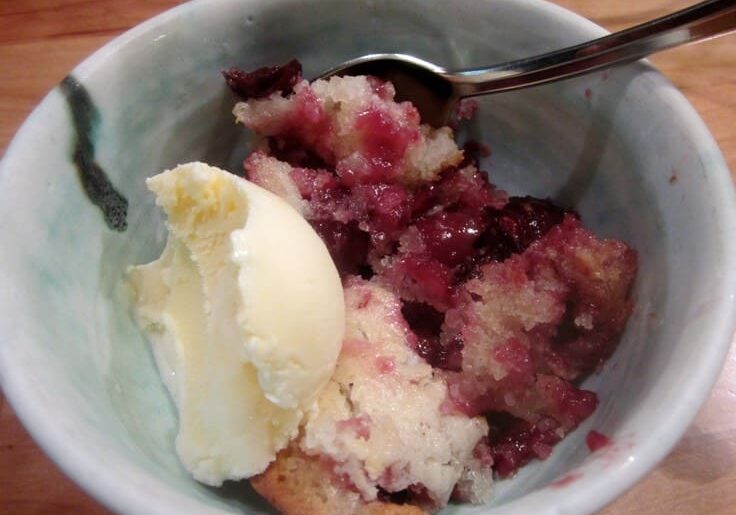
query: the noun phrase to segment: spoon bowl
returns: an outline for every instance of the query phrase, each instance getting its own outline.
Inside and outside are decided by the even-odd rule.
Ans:
[[[736,0],[707,0],[693,6],[616,33],[584,43],[548,53],[486,67],[461,70],[451,70],[411,55],[396,53],[370,54],[346,61],[324,72],[317,78],[327,78],[334,75],[372,75],[392,82],[396,90],[396,99],[413,102],[425,122],[436,127],[446,125],[451,118],[457,102],[463,98],[520,89],[574,77],[620,64],[631,62],[663,50],[724,35],[736,30]]]

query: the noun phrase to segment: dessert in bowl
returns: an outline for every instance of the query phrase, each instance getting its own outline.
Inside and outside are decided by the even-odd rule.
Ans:
[[[229,112],[235,100],[224,88],[218,71],[232,65],[252,68],[300,56],[309,75],[341,59],[373,49],[376,44],[403,48],[435,60],[461,65],[531,54],[599,34],[594,26],[547,4],[499,2],[462,7],[452,18],[440,4],[423,5],[426,22],[414,15],[416,5],[333,4],[319,17],[309,15],[311,7],[297,2],[238,5],[205,1],[184,6],[130,32],[79,67],[73,75],[86,88],[99,113],[93,159],[128,203],[126,232],[112,230],[81,188],[71,151],[76,140],[67,103],[73,96],[54,90],[17,137],[2,167],[3,192],[13,191],[12,210],[4,216],[4,234],[14,235],[18,226],[47,237],[32,241],[19,239],[14,252],[3,254],[3,269],[12,276],[2,298],[13,325],[4,326],[3,388],[34,435],[63,468],[106,504],[119,511],[162,513],[173,511],[266,510],[243,484],[220,493],[196,484],[180,466],[173,448],[176,419],[143,337],[128,313],[122,279],[127,266],[153,260],[164,246],[163,224],[144,185],[144,178],[184,161],[203,160],[237,172],[249,148]],[[492,155],[481,164],[496,184],[511,193],[550,197],[574,208],[597,234],[625,241],[639,252],[639,277],[633,291],[635,306],[619,347],[606,366],[582,385],[597,392],[601,404],[580,430],[569,435],[547,460],[523,468],[513,479],[497,483],[493,507],[462,507],[463,512],[551,510],[590,511],[610,499],[661,459],[686,426],[714,380],[731,331],[730,247],[725,238],[733,208],[728,173],[707,132],[676,90],[643,64],[528,92],[483,99],[468,132],[472,138],[492,144]],[[608,435],[614,443],[592,455],[583,443],[590,428]],[[549,30],[530,41],[522,29],[543,25]],[[457,19],[449,27],[433,25],[434,19]],[[680,171],[677,184],[668,183],[673,165]],[[689,344],[694,338],[709,344],[696,348]],[[48,153],[31,151],[43,143]]]

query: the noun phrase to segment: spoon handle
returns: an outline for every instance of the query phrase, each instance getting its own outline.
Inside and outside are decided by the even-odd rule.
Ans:
[[[578,45],[538,56],[500,64],[491,67],[441,73],[453,86],[455,93],[459,98],[523,88],[576,76],[618,64],[634,61],[656,52],[680,45],[720,36],[736,30],[736,0],[707,0],[690,7],[616,33]]]

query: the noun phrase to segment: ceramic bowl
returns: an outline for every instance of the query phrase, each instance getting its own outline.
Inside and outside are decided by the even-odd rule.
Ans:
[[[219,70],[233,65],[250,68],[301,58],[307,77],[345,59],[369,52],[400,51],[453,67],[479,65],[540,53],[604,34],[603,29],[563,9],[538,0],[385,1],[295,0],[202,0],[180,6],[129,31],[88,58],[34,110],[9,147],[0,168],[0,367],[3,390],[33,437],[70,477],[107,507],[119,513],[178,514],[273,513],[244,482],[218,490],[196,484],[180,466],[174,453],[175,412],[159,379],[145,339],[131,319],[123,277],[126,267],[155,259],[162,248],[166,232],[143,179],[176,164],[199,158],[236,171],[247,149],[247,137],[229,114],[235,99],[225,87]],[[595,511],[629,488],[669,452],[707,397],[722,364],[734,326],[736,208],[730,174],[708,130],[680,93],[652,67],[640,63],[566,82],[483,99],[469,135],[492,145],[492,154],[483,164],[494,182],[511,191],[551,197],[574,205],[595,232],[625,240],[639,252],[640,269],[635,288],[636,306],[619,349],[602,370],[583,384],[599,393],[601,403],[594,415],[557,447],[549,459],[526,466],[515,478],[497,483],[494,501],[486,506],[449,507],[446,514],[569,514]],[[610,436],[615,444],[591,455],[583,441],[591,428]]]

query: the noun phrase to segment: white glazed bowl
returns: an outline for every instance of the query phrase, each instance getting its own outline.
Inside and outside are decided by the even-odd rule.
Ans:
[[[126,232],[111,230],[84,192],[71,157],[75,136],[67,103],[59,87],[51,92],[18,132],[0,168],[0,369],[3,389],[21,419],[45,451],[87,491],[116,512],[161,514],[272,513],[244,482],[218,491],[195,483],[179,465],[174,452],[175,412],[158,378],[146,342],[130,318],[122,277],[126,266],[151,260],[159,254],[165,237],[161,218],[144,186],[144,178],[178,163],[200,158],[236,170],[245,152],[244,137],[229,115],[233,100],[218,71],[233,64],[249,68],[301,58],[308,76],[342,60],[368,52],[395,51],[411,53],[448,66],[479,65],[542,52],[604,34],[602,29],[577,16],[539,0],[382,1],[296,0],[203,0],[180,6],[128,32],[87,59],[72,73],[87,89],[100,115],[93,125],[94,157],[129,204]],[[599,393],[601,403],[594,415],[557,447],[550,459],[525,467],[515,479],[499,482],[492,506],[447,508],[447,513],[545,514],[590,512],[603,506],[637,481],[667,454],[691,421],[715,381],[732,335],[736,264],[733,238],[736,215],[731,177],[711,136],[692,108],[668,81],[647,65],[639,64],[567,82],[484,99],[470,135],[490,143],[494,153],[484,164],[494,182],[510,190],[572,201],[587,224],[603,235],[620,237],[639,251],[640,271],[635,290],[637,304],[620,347],[602,371],[584,383]],[[591,456],[582,441],[591,427],[610,436],[616,444]]]

